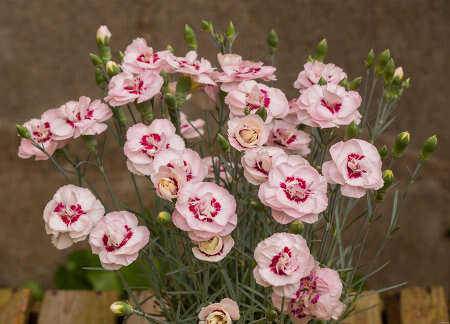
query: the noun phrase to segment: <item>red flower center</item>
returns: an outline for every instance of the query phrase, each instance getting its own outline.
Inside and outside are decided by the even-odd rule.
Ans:
[[[324,99],[321,100],[321,105],[327,109],[333,114],[338,113],[341,108],[342,104],[340,103],[330,103],[328,102]]]
[[[356,153],[352,153],[348,155],[347,160],[347,169],[348,177],[352,179],[361,177],[363,173],[364,173],[368,172],[362,168],[360,164],[360,161],[366,157],[364,155],[360,155]]]
[[[296,271],[297,270],[297,266],[293,265],[292,261],[292,253],[289,247],[285,246],[282,250],[281,252],[280,252],[272,258],[271,263],[269,266],[270,270],[275,274],[284,276]]]
[[[59,202],[56,207],[55,206],[54,212],[58,213],[58,214],[61,219],[67,226],[67,227],[74,223],[78,220],[80,216],[86,214],[86,213],[79,204],[74,205],[66,206],[61,202]]]
[[[286,196],[289,200],[297,202],[297,203],[306,201],[311,194],[311,190],[307,187],[306,183],[302,178],[290,176],[292,177],[286,177],[285,181],[280,183],[280,187],[282,188]]]
[[[142,93],[144,84],[143,80],[141,78],[137,77],[134,81],[134,84],[131,84],[124,87],[124,90],[128,91],[130,94],[139,95]]]
[[[206,197],[201,199],[197,197],[193,198],[189,198],[188,202],[189,206],[188,208],[194,216],[196,218],[204,222],[213,223],[214,219],[218,214],[221,210],[221,205],[211,194]]]
[[[124,227],[126,232],[125,233],[120,241],[116,238],[112,238],[112,236],[106,233],[103,235],[102,240],[105,248],[107,252],[111,252],[117,250],[126,245],[126,243],[130,240],[133,235],[131,228],[126,225]]]
[[[141,54],[141,55],[137,57],[137,61],[144,63],[151,64],[151,63],[155,63],[160,60],[158,53],[152,53],[154,54],[149,53],[147,54]]]
[[[164,145],[162,136],[156,133],[153,133],[142,136],[140,143],[142,145],[142,149],[141,151],[151,157],[153,157],[160,149],[160,147]],[[169,147],[167,143],[167,148]]]
[[[49,122],[45,122],[37,125],[33,127],[32,132],[31,131],[34,140],[39,143],[44,143],[50,140],[51,140],[53,134],[50,130],[50,124]]]

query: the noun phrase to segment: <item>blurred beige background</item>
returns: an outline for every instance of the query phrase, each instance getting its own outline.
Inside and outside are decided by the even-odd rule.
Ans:
[[[423,141],[433,133],[439,136],[439,149],[429,162],[410,194],[408,207],[403,210],[400,221],[401,229],[379,261],[391,260],[390,266],[370,282],[373,288],[404,281],[421,285],[441,284],[449,288],[449,239],[444,238],[449,228],[450,158],[449,104],[450,100],[449,65],[450,1],[446,0],[356,0],[334,1],[229,0],[225,1],[187,0],[183,1],[145,0],[124,1],[110,0],[73,1],[51,0],[2,0],[0,4],[0,94],[1,101],[0,130],[1,165],[0,182],[0,286],[18,286],[22,281],[33,279],[46,287],[52,286],[52,275],[57,265],[63,261],[67,252],[54,249],[45,233],[41,217],[42,209],[63,180],[49,163],[19,160],[16,155],[19,140],[15,135],[14,124],[23,122],[80,95],[101,96],[93,78],[93,69],[87,55],[96,50],[95,31],[100,24],[107,24],[113,33],[112,44],[115,55],[137,36],[144,36],[155,49],[163,49],[169,42],[180,55],[187,50],[183,40],[184,23],[188,23],[197,31],[200,54],[215,62],[215,47],[200,27],[201,19],[211,20],[219,29],[224,29],[229,20],[233,21],[239,33],[234,50],[247,58],[268,60],[265,39],[270,28],[276,28],[280,38],[280,51],[277,58],[279,86],[291,97],[297,93],[291,86],[308,55],[321,38],[327,37],[329,46],[328,60],[342,67],[353,77],[364,74],[363,59],[371,47],[378,53],[389,46],[397,65],[403,65],[406,75],[412,78],[411,86],[400,103],[401,114],[388,136],[407,129],[412,133],[411,147],[396,173],[406,175],[406,164],[412,168]],[[124,201],[134,202],[127,176],[114,172],[111,177]],[[106,168],[124,167],[123,160],[117,160],[115,155]],[[381,240],[381,232],[375,232],[369,243],[372,248]]]

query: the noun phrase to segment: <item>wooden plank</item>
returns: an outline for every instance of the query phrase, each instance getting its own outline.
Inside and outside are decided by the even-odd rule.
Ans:
[[[400,311],[402,324],[433,324],[448,323],[449,319],[448,310],[444,288],[439,286],[429,288],[419,287],[414,287],[403,289],[400,293]]]
[[[0,324],[26,324],[28,320],[29,310],[32,300],[31,293],[29,289],[19,289],[15,290],[9,289],[0,289]]]
[[[46,291],[42,302],[37,324],[113,324],[117,322],[116,318],[111,312],[109,308],[112,303],[120,298],[117,291],[112,291],[97,292],[93,291],[74,291],[55,290],[51,291]]]
[[[355,312],[362,311],[359,313],[351,316],[343,321],[343,324],[382,324],[382,315],[383,303],[378,293],[371,295],[371,291],[362,293],[367,296],[357,301],[356,306]],[[364,309],[368,309],[363,312]]]
[[[152,294],[150,291],[139,291],[134,293],[136,299],[140,305],[143,301],[144,302],[141,306],[142,310],[147,313],[151,313],[155,314],[160,312],[159,308],[156,303],[155,298],[151,298]],[[148,324],[148,321],[144,318],[140,316],[134,315],[128,319],[126,323],[129,324]],[[128,302],[135,307],[135,303],[131,300]]]

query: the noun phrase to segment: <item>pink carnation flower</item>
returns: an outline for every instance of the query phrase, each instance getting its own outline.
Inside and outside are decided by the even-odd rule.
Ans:
[[[236,150],[243,151],[255,149],[265,144],[268,138],[269,133],[269,129],[260,116],[256,115],[250,115],[243,117],[236,117],[228,121],[228,136],[229,142]]]
[[[347,125],[354,121],[359,124],[361,116],[358,109],[362,101],[361,97],[358,92],[352,91],[346,91],[344,87],[331,83],[323,86],[315,85],[310,87],[303,92],[298,99],[299,110],[297,116],[299,123],[314,127],[326,128],[337,127],[343,125]]]
[[[264,183],[260,186],[258,194],[259,198],[263,204],[272,208],[272,215],[276,221],[282,224],[286,224],[298,219],[306,223],[315,223],[318,219],[318,214],[325,210],[328,204],[327,193],[327,183],[324,177],[319,174],[316,169],[309,165],[307,161],[299,156],[289,156],[289,158],[280,157],[274,161],[268,176],[268,181]]]
[[[219,53],[217,57],[223,72],[219,72],[214,75],[215,80],[222,83],[221,88],[223,91],[228,92],[235,88],[239,82],[248,80],[261,79],[267,81],[276,80],[274,73],[277,68],[270,66],[264,66],[262,62],[255,62],[244,60],[242,60],[242,57],[236,54],[223,54]]]
[[[199,324],[231,324],[233,320],[240,320],[239,308],[236,302],[228,298],[224,298],[218,303],[214,303],[202,308],[198,316],[199,320]]]
[[[185,57],[173,57],[166,59],[175,72],[191,76],[194,81],[200,84],[209,85],[215,86],[216,84],[211,76],[214,71],[214,69],[209,61],[203,58],[199,60],[197,58],[197,53],[194,51],[189,51]]]
[[[139,123],[131,127],[127,131],[127,139],[124,146],[124,152],[128,159],[127,162],[127,166],[130,171],[138,175],[150,175],[152,172],[152,163],[156,155],[160,152],[170,148],[180,150],[185,149],[185,144],[182,138],[175,134],[176,130],[172,123],[166,119],[155,119],[149,126]]]
[[[122,66],[123,70],[127,72],[134,73],[139,73],[143,71],[150,70],[155,71],[159,73],[162,70],[168,70],[169,66],[166,59],[174,57],[170,51],[166,50],[167,51],[154,52],[152,48],[148,46],[146,40],[142,38],[136,38],[126,49],[124,55]]]
[[[306,276],[315,268],[315,261],[311,254],[306,241],[302,236],[288,233],[275,233],[270,237],[260,242],[255,249],[254,256],[257,265],[254,269],[253,274],[257,283],[265,287],[272,286],[274,291],[279,295],[288,296],[295,292],[298,283],[301,278]]]
[[[219,236],[215,236],[209,240],[206,241],[196,242],[196,246],[192,247],[193,254],[196,258],[203,261],[212,262],[216,262],[220,261],[225,258],[232,249],[234,245],[234,241],[230,234],[223,237]]]
[[[190,238],[195,241],[202,241],[209,240],[215,236],[225,236],[230,234],[237,225],[236,202],[233,196],[225,189],[214,183],[204,182],[197,183],[187,183],[179,195],[172,218],[174,224],[182,230],[188,232]]]
[[[55,119],[51,125],[51,129],[56,139],[61,140],[72,138],[77,138],[84,135],[96,135],[103,132],[107,129],[107,125],[104,122],[112,117],[112,112],[108,106],[97,99],[91,102],[90,98],[83,96],[77,101],[70,101],[58,108]]]
[[[36,160],[47,160],[49,156],[33,145],[32,140],[37,143],[39,145],[51,156],[55,151],[55,150],[64,146],[66,142],[56,140],[54,135],[51,130],[51,125],[55,120],[57,113],[57,109],[50,109],[43,113],[40,119],[32,119],[22,125],[27,128],[27,129],[32,139],[33,140],[22,138],[20,144],[18,151],[18,156],[23,159],[30,158],[34,156]]]
[[[272,167],[273,163],[273,158],[280,155],[284,155],[287,159],[287,155],[281,148],[273,147],[261,147],[261,148],[249,151],[246,151],[241,159],[241,163],[244,169],[244,175],[248,182],[255,185],[259,185],[267,181],[269,173]]]
[[[111,270],[117,270],[134,262],[137,258],[141,249],[146,246],[149,240],[149,230],[144,226],[138,226],[138,220],[135,215],[127,211],[118,211],[106,214],[95,226],[91,232],[89,239],[89,243],[93,253],[98,254],[103,268]]]
[[[311,150],[310,151],[309,145],[311,141],[311,138],[309,134],[301,130],[298,130],[295,125],[283,120],[275,120],[272,125],[272,128],[268,139],[268,143],[272,145],[280,147],[284,149],[293,153],[297,153],[305,156],[309,154]]]
[[[231,90],[225,98],[225,103],[229,105],[230,113],[230,119],[235,116],[243,116],[256,113],[261,107],[265,107],[267,111],[267,116],[266,123],[270,123],[273,118],[283,118],[289,113],[289,104],[283,92],[276,88],[272,88],[260,83],[251,80],[242,82],[233,90]]]
[[[299,73],[297,79],[294,83],[294,88],[298,89],[302,92],[306,89],[310,87],[319,83],[320,78],[324,79],[328,83],[335,84],[339,84],[343,79],[348,78],[346,74],[342,69],[338,67],[333,64],[325,64],[319,61],[312,62],[307,62],[304,66],[304,70]]]
[[[320,320],[337,320],[345,310],[346,306],[339,300],[342,292],[343,287],[338,273],[332,269],[326,268],[317,268],[308,275],[302,278],[296,286],[296,289],[292,295],[285,299],[284,312],[290,315],[292,321],[296,324],[306,324],[310,319],[314,318]],[[282,296],[274,292],[272,296],[272,302],[277,309],[281,310],[282,306]]]
[[[187,139],[192,139],[197,138],[203,135],[204,134],[204,130],[205,122],[203,119],[198,119],[190,121],[189,122],[185,113],[181,112],[180,113],[180,131],[182,136]]]
[[[298,112],[299,110],[299,106],[297,102],[297,99],[292,99],[288,101],[289,105],[289,110],[287,116],[284,117],[283,120],[290,123],[294,125],[298,125],[299,123],[297,117]]]
[[[121,106],[136,101],[140,103],[144,102],[152,98],[159,93],[164,81],[162,77],[157,72],[149,70],[150,71],[145,71],[138,74],[133,74],[126,72],[122,72],[113,77],[110,81],[108,87],[108,95],[103,99],[112,106]]]
[[[365,195],[366,191],[370,189],[376,190],[381,188],[384,183],[382,176],[382,162],[379,153],[375,146],[363,140],[357,139],[352,139],[345,142],[341,141],[331,146],[330,153],[332,160],[325,162],[322,167],[323,173],[329,183],[334,184],[340,184],[342,195],[350,197],[359,198]]]
[[[52,235],[52,242],[57,249],[63,249],[69,247],[75,242],[85,240],[96,223],[103,217],[105,210],[103,206],[89,190],[69,184],[61,187],[57,190],[52,199],[47,204],[44,210],[43,215],[47,234]]]

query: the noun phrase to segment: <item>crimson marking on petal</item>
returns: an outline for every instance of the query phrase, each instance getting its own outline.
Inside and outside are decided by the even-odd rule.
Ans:
[[[364,156],[356,153],[352,153],[348,155],[347,160],[347,171],[349,178],[353,179],[361,177],[363,173],[367,173],[367,171],[363,169],[362,169],[358,161],[360,161],[366,157]]]
[[[321,101],[321,105],[327,109],[333,114],[338,113],[341,108],[342,104],[340,103],[334,103],[334,104],[326,102],[323,98]]]
[[[280,260],[282,257],[287,255],[290,259],[292,257],[292,253],[289,248],[290,247],[285,246],[281,252],[280,252],[272,258],[271,264],[269,266],[272,272],[278,275],[287,275],[284,271],[278,264]]]
[[[280,182],[280,186],[283,190],[286,196],[289,200],[297,202],[297,203],[306,201],[311,194],[311,190],[307,188],[306,183],[302,178],[290,176],[286,178],[284,182]]]
[[[131,230],[131,228],[126,225],[124,226],[127,232],[124,236],[121,242],[109,245],[108,246],[109,240],[109,236],[105,233],[102,238],[103,243],[105,248],[107,252],[112,252],[119,249],[124,246],[125,246],[128,241],[130,240],[133,235],[133,233]]]

